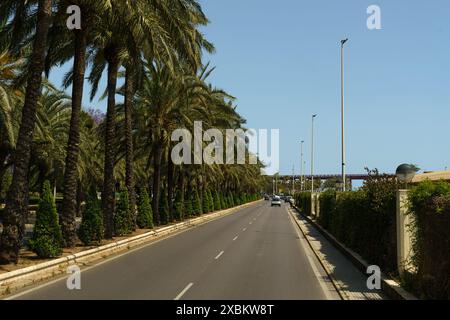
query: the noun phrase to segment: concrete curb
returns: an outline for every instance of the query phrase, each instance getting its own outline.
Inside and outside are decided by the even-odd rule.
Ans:
[[[304,214],[294,205],[294,209],[300,214],[311,224],[329,241],[343,254],[364,274],[366,274],[367,269],[370,265],[359,255],[350,249],[348,248],[327,231],[314,220]],[[398,300],[418,300],[415,296],[407,291],[397,282],[389,278],[382,273],[382,289],[391,299]]]
[[[195,218],[173,225],[161,228],[133,237],[115,242],[61,258],[2,274],[0,274],[0,297],[10,294],[20,289],[49,279],[59,275],[66,274],[68,266],[76,264],[80,266],[84,266],[101,259],[105,259],[120,252],[124,252],[133,248],[149,243],[166,235],[174,234],[182,230],[201,225],[231,214],[239,210],[250,206],[262,201],[260,200],[236,207],[220,211]]]

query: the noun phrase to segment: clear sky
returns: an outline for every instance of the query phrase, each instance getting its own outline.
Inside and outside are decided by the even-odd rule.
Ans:
[[[217,53],[204,58],[217,68],[211,79],[213,83],[237,97],[238,110],[248,121],[247,127],[258,129],[280,129],[280,150],[281,172],[290,174],[294,164],[298,174],[300,165],[300,140],[304,139],[308,173],[310,162],[311,115],[317,112],[316,129],[316,173],[340,173],[340,40],[346,36],[350,39],[346,46],[346,115],[347,173],[362,173],[365,167],[378,168],[384,172],[394,172],[397,165],[405,162],[417,164],[422,170],[442,170],[450,164],[450,0],[379,0],[375,1],[357,0],[277,0],[199,0],[212,23],[202,31],[216,45]],[[368,5],[380,5],[382,29],[370,31],[366,25]],[[51,78],[59,85],[62,72],[56,71]],[[94,101],[94,105],[104,110],[105,102]],[[86,98],[85,105],[90,105]]]

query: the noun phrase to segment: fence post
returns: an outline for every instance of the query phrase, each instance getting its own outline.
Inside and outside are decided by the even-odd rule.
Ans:
[[[400,276],[406,271],[412,271],[413,267],[411,263],[411,260],[413,252],[412,244],[413,238],[412,222],[412,217],[409,213],[408,208],[408,190],[398,190],[397,195],[396,232],[397,230],[397,263]]]

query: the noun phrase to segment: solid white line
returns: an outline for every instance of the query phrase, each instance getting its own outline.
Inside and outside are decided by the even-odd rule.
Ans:
[[[215,260],[218,260],[224,253],[224,251],[221,251],[215,258]]]
[[[243,231],[244,232],[248,229],[246,228],[244,228]]]
[[[249,222],[249,225],[252,225],[252,222]]]
[[[239,236],[237,236],[232,240],[235,241],[237,240]]]
[[[318,268],[317,264],[321,263],[314,260],[317,259],[312,250],[308,245],[308,241],[303,234],[303,233],[295,222],[295,218],[291,210],[286,209],[291,222],[299,238],[299,241],[305,252],[304,252],[307,258],[312,270],[316,277],[323,292],[328,300],[334,300],[334,297],[331,295],[330,290],[331,288],[328,287],[325,282],[324,277],[328,277],[324,269],[322,274]],[[332,287],[332,281],[330,278],[329,280]],[[336,290],[334,287],[332,289]]]
[[[193,283],[189,283],[191,284],[188,284],[184,290],[182,291],[181,292],[174,300],[180,300],[183,295],[193,286]]]

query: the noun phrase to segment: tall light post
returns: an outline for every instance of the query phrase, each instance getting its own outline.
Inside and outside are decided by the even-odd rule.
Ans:
[[[342,189],[345,193],[346,189],[346,167],[345,144],[345,134],[344,101],[344,46],[348,39],[343,39],[345,40],[341,40],[341,136],[342,142],[341,140],[342,166],[342,182],[343,186]]]
[[[293,165],[292,172],[292,195],[295,195],[295,165]]]
[[[303,167],[303,146],[304,142],[302,139],[301,144],[301,158],[300,175],[301,178],[300,179],[301,191],[304,191],[303,185],[304,185]]]
[[[314,120],[317,116],[317,114],[313,114],[315,115],[312,115],[312,126],[311,145],[311,193],[315,192],[314,191]]]

